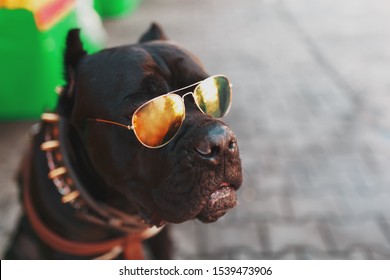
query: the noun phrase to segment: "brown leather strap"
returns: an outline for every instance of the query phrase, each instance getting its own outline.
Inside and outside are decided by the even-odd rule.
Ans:
[[[30,193],[30,184],[31,168],[30,164],[32,156],[32,148],[30,148],[24,163],[23,172],[23,186],[24,190],[23,197],[23,203],[28,218],[35,232],[45,244],[58,251],[69,254],[79,256],[90,256],[102,254],[109,252],[115,247],[120,246],[123,250],[125,259],[143,259],[142,241],[144,236],[143,232],[135,234],[131,234],[118,238],[110,240],[98,242],[84,242],[72,241],[65,239],[47,227],[36,212],[34,208]]]

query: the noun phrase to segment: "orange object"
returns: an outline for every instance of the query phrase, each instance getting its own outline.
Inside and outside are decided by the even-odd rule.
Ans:
[[[43,31],[49,29],[57,23],[73,9],[75,4],[75,0],[16,0],[0,0],[0,8],[13,9],[24,9],[29,11],[33,13],[35,22],[38,30]]]

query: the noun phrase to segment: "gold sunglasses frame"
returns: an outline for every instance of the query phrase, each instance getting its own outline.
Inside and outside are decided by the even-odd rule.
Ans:
[[[229,79],[224,75],[212,75],[205,79],[179,89],[174,90],[162,95],[156,97],[144,103],[137,108],[132,115],[131,120],[131,125],[127,125],[117,122],[109,120],[97,118],[88,118],[88,120],[92,120],[100,123],[104,123],[116,125],[127,129],[133,131],[138,141],[144,146],[148,148],[155,149],[160,148],[166,145],[174,139],[179,131],[184,121],[186,114],[184,99],[187,95],[192,95],[196,104],[198,108],[202,113],[207,115],[200,107],[196,100],[194,94],[200,84],[206,80],[218,77],[222,77],[226,79],[229,84],[229,88],[230,100],[229,105],[225,112],[220,118],[228,114],[230,110],[232,102],[232,85]],[[170,140],[158,146],[151,146],[144,143],[139,137],[134,127],[134,117],[138,111],[148,104],[159,98],[170,95],[174,95],[179,96],[183,105],[184,111],[181,122],[180,126]],[[192,92],[187,92],[181,96],[175,93],[192,87],[196,86]]]

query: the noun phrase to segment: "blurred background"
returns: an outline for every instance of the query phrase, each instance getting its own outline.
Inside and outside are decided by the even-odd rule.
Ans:
[[[134,43],[153,21],[160,23],[169,37],[187,48],[200,58],[210,74],[222,73],[229,77],[234,85],[232,109],[225,120],[237,134],[244,171],[244,182],[239,194],[239,205],[216,223],[206,225],[193,221],[174,226],[176,259],[390,259],[390,3],[385,0],[252,0],[243,1],[223,0],[139,0],[131,7],[104,13],[104,9],[95,3],[95,10],[82,5],[74,19],[84,30],[85,41],[92,52],[102,47]],[[30,90],[38,72],[46,73],[51,66],[37,61],[30,74],[22,72],[30,65],[23,61],[15,61],[17,81],[0,88],[0,215],[0,253],[1,257],[20,213],[14,175],[23,151],[28,141],[28,130],[43,110],[53,105],[55,98],[52,85],[43,85],[49,88],[38,103]],[[4,23],[5,15],[8,20],[16,16],[2,11],[10,1],[0,0],[0,56],[12,57],[5,48],[11,46],[5,40],[25,39],[23,53],[30,52],[38,41],[22,34],[27,28],[25,23],[19,26],[16,21]],[[56,53],[58,41],[50,32],[61,34],[58,21],[35,18],[39,37],[51,54]],[[0,80],[12,81],[10,66],[0,62]],[[14,88],[15,84],[27,89],[18,97]],[[74,8],[71,1],[60,1],[68,11]]]

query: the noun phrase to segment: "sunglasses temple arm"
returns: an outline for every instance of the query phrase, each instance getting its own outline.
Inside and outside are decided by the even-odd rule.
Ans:
[[[186,86],[182,88],[177,89],[169,92],[169,94],[173,93],[186,89],[194,86],[199,84],[200,83],[202,82],[200,81],[198,82],[197,82],[193,84]]]
[[[123,127],[129,130],[130,130],[134,129],[129,125],[125,125],[117,122],[101,119],[91,119],[89,120],[93,120],[97,122],[111,124]]]

